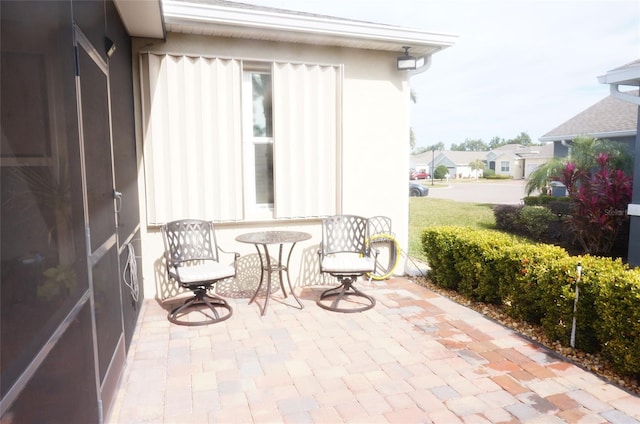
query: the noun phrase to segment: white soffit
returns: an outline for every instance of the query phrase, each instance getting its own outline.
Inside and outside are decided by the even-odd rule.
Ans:
[[[165,38],[165,33],[162,12],[162,7],[161,0],[114,0],[114,3],[121,17],[129,35],[133,37],[160,38]]]
[[[386,51],[402,52],[402,46],[411,46],[411,55],[427,55],[452,45],[457,41],[457,36],[379,24],[293,12],[290,14],[278,11],[238,8],[199,3],[190,3],[179,1],[163,0],[163,9],[167,31],[212,36],[219,36],[271,41],[337,46]]]
[[[640,61],[638,61],[633,63],[610,71],[606,74],[598,77],[598,81],[603,84],[613,84],[635,86],[640,85]]]
[[[600,84],[610,84],[610,92],[612,96],[618,99],[632,103],[640,106],[640,97],[621,91],[619,86],[640,86],[640,60],[637,60],[631,63],[607,72],[605,75],[597,77]]]

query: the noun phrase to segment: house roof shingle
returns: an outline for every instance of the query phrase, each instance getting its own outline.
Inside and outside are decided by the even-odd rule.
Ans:
[[[584,135],[588,135],[600,138],[615,136],[622,136],[635,134],[637,130],[638,106],[632,103],[626,102],[616,98],[610,95],[542,136],[540,141],[553,141],[570,140],[578,136]],[[638,95],[638,90],[634,90],[626,93],[636,96]]]

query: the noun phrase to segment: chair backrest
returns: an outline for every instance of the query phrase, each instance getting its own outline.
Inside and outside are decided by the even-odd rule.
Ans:
[[[328,255],[338,253],[355,253],[364,255],[368,255],[369,249],[367,242],[369,235],[369,230],[368,219],[363,217],[352,215],[337,215],[328,218],[324,218],[322,224],[322,251],[323,255]]]
[[[369,218],[369,235],[374,236],[378,234],[391,234],[391,226],[392,222],[390,218],[385,216],[376,216]]]
[[[209,221],[189,219],[169,222],[162,226],[162,230],[165,249],[166,260],[175,262],[188,261],[211,260],[218,261],[218,252],[213,223]]]

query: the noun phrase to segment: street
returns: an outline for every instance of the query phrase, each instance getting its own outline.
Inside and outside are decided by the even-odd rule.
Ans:
[[[466,202],[497,204],[521,204],[522,200],[526,195],[525,190],[526,180],[505,180],[485,181],[487,180],[474,181],[466,180],[462,182],[457,182],[451,179],[447,187],[442,187],[437,183],[431,187],[431,183],[428,179],[424,184],[429,188],[429,197]]]

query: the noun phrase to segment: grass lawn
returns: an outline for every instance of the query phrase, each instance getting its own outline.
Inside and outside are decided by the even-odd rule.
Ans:
[[[435,226],[450,225],[465,226],[482,229],[495,229],[495,221],[492,208],[493,205],[487,204],[468,203],[449,200],[424,197],[410,197],[409,216],[409,256],[426,262],[426,257],[422,252],[420,244],[421,235],[424,228]]]

